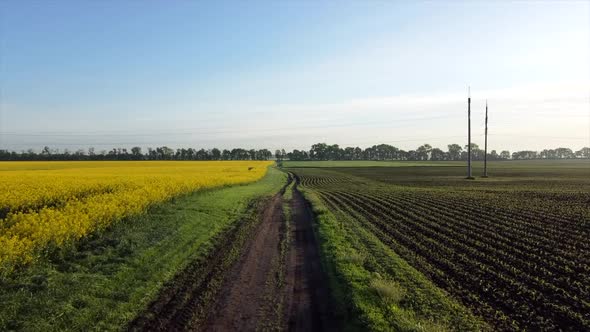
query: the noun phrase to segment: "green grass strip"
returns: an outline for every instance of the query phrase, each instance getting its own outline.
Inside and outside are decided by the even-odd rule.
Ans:
[[[474,331],[489,330],[488,326],[480,319],[475,317],[470,311],[449,296],[406,262],[351,216],[328,209],[314,191],[302,188],[302,193],[311,202],[316,218],[316,229],[320,242],[323,264],[328,274],[331,289],[339,306],[338,310],[346,319],[347,330],[397,331]]]

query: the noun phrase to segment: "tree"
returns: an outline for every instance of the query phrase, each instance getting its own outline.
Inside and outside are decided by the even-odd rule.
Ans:
[[[535,159],[539,157],[539,155],[536,151],[524,150],[526,151],[522,151],[514,152],[512,154],[512,159],[516,160],[520,160]]]
[[[590,147],[585,147],[576,152],[576,157],[579,158],[590,158]]]
[[[223,160],[230,160],[231,158],[231,152],[229,150],[225,149],[222,151],[221,158]]]
[[[318,143],[313,145],[312,146],[309,155],[312,160],[327,160],[328,156],[327,155],[328,147],[326,143]]]
[[[475,143],[471,143],[471,149],[472,159],[475,160],[483,160],[483,150],[480,150],[479,146]],[[464,150],[462,155],[463,159],[467,160],[468,149],[468,145],[465,145]]]
[[[309,159],[308,153],[306,151],[302,151],[295,149],[293,151],[287,154],[290,161],[291,160],[300,161]]]
[[[172,160],[174,155],[174,151],[173,149],[166,146],[161,147],[162,159],[167,160]]]
[[[575,157],[575,155],[571,149],[567,148],[562,148],[562,147],[556,149],[556,154],[558,159],[570,159]]]
[[[151,160],[157,160],[158,155],[157,154],[157,150],[156,152],[153,148],[149,147],[148,150],[148,159]]]
[[[142,156],[142,151],[141,147],[136,147],[138,146],[131,148],[131,153],[133,157],[134,160],[138,160],[142,159],[143,155]]]
[[[32,149],[23,150],[19,152],[6,150],[0,150],[0,160],[144,160],[268,160],[273,157],[273,153],[265,148],[260,150],[236,148],[230,150],[224,149],[223,152],[216,148],[210,150],[189,148],[172,149],[165,146],[154,148],[148,147],[147,152],[143,155],[141,147],[131,147],[130,154],[126,148],[114,148],[108,151],[102,150],[98,155],[92,147],[86,152],[80,148],[73,153],[66,149],[60,153],[59,149],[55,149],[45,146],[38,154]],[[310,152],[296,149],[288,153],[283,149],[277,149],[274,154],[278,161],[287,158],[291,160],[459,160],[467,158],[467,152],[458,144],[448,144],[448,152],[444,152],[440,149],[434,148],[429,144],[424,144],[415,150],[405,151],[387,144],[374,145],[365,149],[358,147],[346,147],[342,148],[336,144],[317,143],[311,146]],[[590,148],[586,147],[574,152],[572,149],[561,147],[554,149],[545,149],[539,152],[526,150],[511,153],[505,150],[499,154],[493,149],[488,156],[488,160],[529,159],[553,159],[590,158]],[[473,142],[472,147],[473,159],[483,159],[484,151],[480,150],[478,145]]]
[[[214,147],[211,151],[211,153],[213,160],[220,160],[221,158],[221,151],[219,149],[215,148]]]
[[[236,148],[231,150],[231,159],[234,160],[245,160],[249,159],[249,155],[248,151],[241,148]]]
[[[282,151],[278,149],[276,150],[275,151],[275,159],[278,161],[282,161],[283,158]]]
[[[326,153],[326,158],[329,160],[340,160],[341,158],[341,149],[340,149],[338,144],[335,144],[327,146]]]
[[[452,160],[460,160],[461,158],[462,148],[460,145],[456,144],[449,144],[448,147],[449,159]]]
[[[78,149],[74,154],[75,158],[78,160],[83,160],[85,156],[85,150],[83,149]],[[31,151],[32,153],[32,150]]]
[[[195,152],[195,156],[196,160],[207,160],[209,159],[209,155],[205,149],[202,148]]]
[[[438,148],[433,148],[431,151],[430,156],[430,160],[440,161],[445,160],[448,158],[448,154]]]
[[[428,144],[425,144],[421,146],[416,150],[417,158],[420,160],[427,160],[430,158],[430,154],[432,150],[432,146]]]
[[[499,156],[496,150],[492,150],[490,154],[489,155],[489,159],[492,160],[498,160],[499,158]]]
[[[197,151],[193,148],[188,148],[187,150],[187,154],[186,158],[189,160],[195,160],[196,158],[196,153]]]
[[[355,147],[354,150],[353,156],[353,160],[361,160],[362,158],[363,151],[362,150],[360,147]]]
[[[47,146],[46,146],[42,149],[41,153],[42,155],[47,156],[51,155],[51,151],[49,147]]]
[[[257,160],[268,160],[272,157],[272,153],[267,149],[260,149],[262,150],[258,150],[257,155]]]
[[[343,151],[342,159],[347,160],[353,160],[354,152],[354,148],[350,147],[346,147]]]

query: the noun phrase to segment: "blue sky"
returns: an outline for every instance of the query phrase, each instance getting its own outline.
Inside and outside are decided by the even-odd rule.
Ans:
[[[4,1],[0,5],[0,148],[21,149],[46,145],[72,149],[94,146],[99,150],[116,146],[229,147],[306,148],[318,141],[363,147],[384,142],[408,149],[427,142],[443,148],[447,143],[464,143],[466,86],[472,85],[475,142],[481,141],[484,99],[490,99],[490,147],[498,149],[536,149],[561,146],[577,148],[590,144],[590,3],[586,2],[444,2],[426,3],[394,2],[230,2],[50,1]]]

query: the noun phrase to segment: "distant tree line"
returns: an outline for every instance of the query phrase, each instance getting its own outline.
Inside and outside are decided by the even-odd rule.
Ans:
[[[246,149],[236,148],[229,150],[225,149],[221,150],[216,148],[210,149],[199,149],[187,148],[173,149],[165,146],[153,148],[147,148],[147,151],[143,151],[141,147],[134,147],[130,149],[122,148],[114,148],[110,150],[102,150],[98,152],[93,148],[89,148],[88,150],[80,149],[73,151],[66,149],[61,151],[57,149],[52,149],[46,146],[38,153],[31,149],[19,152],[4,150],[0,150],[0,160],[6,161],[53,160],[268,160],[273,157],[272,152],[266,149]]]
[[[348,147],[342,148],[335,144],[318,143],[313,145],[309,151],[301,150],[297,150],[287,153],[283,150],[276,150],[275,155],[277,160],[287,159],[292,160],[396,160],[422,161],[427,160],[442,161],[467,160],[467,144],[463,147],[458,144],[451,144],[447,146],[447,151],[435,148],[428,144],[423,145],[414,150],[406,151],[387,144],[376,145],[363,149],[359,147]],[[488,160],[512,160],[539,159],[567,159],[590,158],[590,148],[585,147],[576,152],[568,148],[546,149],[539,152],[535,151],[520,151],[511,153],[506,150],[499,152],[493,150],[488,153]],[[480,148],[477,144],[472,143],[471,147],[473,160],[484,160],[484,150]]]
[[[273,156],[272,152],[266,149],[247,149],[235,148],[230,150],[226,149],[199,149],[187,148],[173,149],[165,146],[154,148],[148,148],[145,152],[141,147],[125,148],[114,148],[110,150],[102,150],[98,152],[92,147],[87,150],[79,149],[74,151],[53,149],[46,146],[39,153],[31,149],[19,152],[4,150],[0,150],[0,160],[6,161],[49,160],[270,160]],[[424,144],[414,150],[406,151],[387,144],[374,145],[364,149],[357,147],[348,147],[342,148],[335,144],[318,143],[313,145],[309,151],[295,149],[291,152],[287,152],[283,149],[275,151],[274,156],[279,162],[284,159],[301,161],[308,160],[371,160],[446,161],[467,160],[467,146],[462,146],[458,144],[449,144],[446,151]],[[542,159],[590,159],[590,148],[585,147],[577,151],[567,148],[545,149],[541,151],[519,151],[511,153],[506,150],[499,152],[493,150],[488,153],[488,160],[519,160]],[[472,159],[477,160],[484,160],[484,151],[476,144],[472,142]]]

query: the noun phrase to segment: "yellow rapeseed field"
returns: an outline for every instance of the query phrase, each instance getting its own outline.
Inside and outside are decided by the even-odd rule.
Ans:
[[[119,161],[101,162],[0,162],[0,272],[10,270],[16,265],[29,263],[35,260],[45,248],[52,246],[61,247],[123,218],[142,213],[150,206],[170,199],[175,196],[202,189],[257,181],[265,175],[270,162],[264,161],[213,161],[209,162],[171,161]]]

